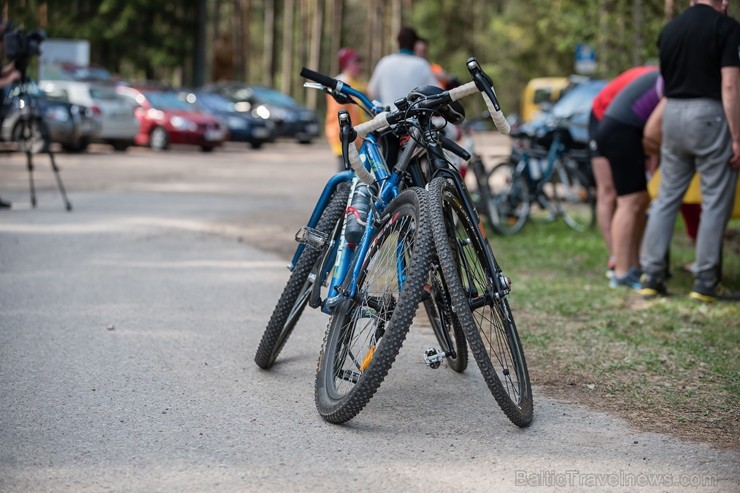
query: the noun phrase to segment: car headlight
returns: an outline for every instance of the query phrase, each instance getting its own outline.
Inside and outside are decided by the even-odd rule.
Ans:
[[[171,125],[175,128],[179,130],[186,130],[193,131],[197,130],[197,124],[194,123],[183,117],[177,116],[173,116],[170,120]]]
[[[264,105],[259,105],[254,111],[254,115],[260,118],[265,119],[269,119],[271,115],[271,113],[269,109]]]
[[[228,127],[234,129],[244,129],[248,128],[248,124],[246,120],[244,118],[234,117],[229,117],[227,121]]]

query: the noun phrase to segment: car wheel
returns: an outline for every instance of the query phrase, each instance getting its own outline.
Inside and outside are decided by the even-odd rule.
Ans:
[[[253,141],[249,143],[249,144],[252,149],[259,149],[262,147],[263,143],[262,141]]]
[[[18,151],[23,152],[39,153],[45,151],[47,147],[45,134],[46,130],[43,126],[43,122],[33,121],[30,122],[30,127],[23,136],[24,130],[22,127],[22,122],[18,121],[15,125],[12,132],[12,140],[18,143]]]
[[[201,146],[201,151],[204,152],[212,152],[214,148],[213,146]]]
[[[79,153],[85,151],[89,145],[89,139],[84,138],[75,142],[69,143],[62,143],[61,146],[64,151],[72,153]]]
[[[165,129],[161,127],[155,127],[152,131],[150,135],[150,147],[154,150],[160,151],[168,149],[169,145],[169,139],[167,133]]]
[[[131,144],[130,142],[124,141],[114,141],[110,143],[115,151],[120,152],[125,152]]]
[[[301,139],[300,138],[299,143],[305,145],[309,145],[312,143],[312,139],[308,138],[310,139]]]

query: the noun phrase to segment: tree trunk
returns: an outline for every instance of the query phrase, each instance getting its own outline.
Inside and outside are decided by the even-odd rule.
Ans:
[[[251,48],[250,35],[250,27],[251,9],[252,5],[251,0],[241,0],[240,15],[241,26],[240,33],[242,38],[238,52],[241,60],[240,70],[239,72],[243,78],[243,80],[249,82],[250,78],[250,64],[251,56],[250,52]]]
[[[643,23],[642,0],[632,0],[632,26],[633,32],[632,55],[632,66],[636,66],[642,64],[642,35]]]
[[[309,68],[320,71],[321,37],[321,30],[323,22],[324,12],[324,0],[313,0],[314,5],[312,23],[311,44],[308,64]],[[315,90],[309,90],[307,93],[307,106],[312,109],[316,109],[319,92]]]
[[[665,0],[664,9],[664,13],[666,21],[667,21],[673,18],[675,14],[675,9],[674,0]]]
[[[330,0],[332,4],[332,9],[331,13],[332,25],[330,26],[331,32],[331,42],[329,72],[332,76],[339,72],[337,54],[339,50],[343,45],[342,33],[343,19],[343,0]]]
[[[274,48],[275,34],[275,0],[265,0],[264,25],[263,73],[263,84],[269,87],[274,87],[275,71],[275,65],[274,58],[275,52]]]
[[[280,90],[285,93],[290,93],[291,77],[293,57],[293,41],[294,19],[294,9],[295,7],[294,0],[284,0],[283,25],[282,48],[282,59],[280,77]]]

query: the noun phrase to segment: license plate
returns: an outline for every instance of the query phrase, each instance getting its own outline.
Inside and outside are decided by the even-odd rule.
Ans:
[[[318,125],[316,124],[308,124],[306,128],[306,132],[311,134],[318,133]]]
[[[253,133],[254,137],[260,138],[264,138],[268,137],[269,133],[267,129],[263,128],[254,128]]]
[[[206,140],[212,141],[221,140],[222,140],[224,135],[222,131],[214,130],[208,130],[205,135]]]

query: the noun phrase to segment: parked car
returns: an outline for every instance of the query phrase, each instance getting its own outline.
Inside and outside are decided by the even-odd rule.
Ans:
[[[7,142],[18,141],[21,128],[20,119],[23,108],[36,107],[40,114],[42,123],[48,132],[50,142],[60,144],[65,151],[78,152],[86,147],[94,135],[99,131],[98,125],[89,108],[67,102],[56,101],[48,98],[34,83],[27,87],[27,92],[21,96],[18,86],[12,87],[3,105],[3,119],[0,128],[0,139]],[[32,134],[32,152],[40,152],[45,150],[42,129],[34,128]]]
[[[135,114],[139,122],[139,129],[134,141],[137,145],[148,146],[155,150],[164,150],[169,148],[170,144],[186,144],[199,146],[203,152],[208,152],[221,145],[228,139],[228,129],[220,120],[210,115],[196,111],[191,105],[178,97],[177,93],[169,89],[119,86],[118,90],[120,94],[128,98],[135,107]]]
[[[230,136],[229,140],[235,142],[247,142],[254,149],[260,148],[264,143],[274,141],[276,137],[276,130],[273,122],[255,116],[248,112],[240,112],[235,109],[235,103],[218,94],[197,90],[181,91],[179,96],[192,105],[199,111],[210,114],[222,120],[228,127]]]
[[[116,151],[123,151],[134,143],[134,138],[138,131],[139,125],[131,105],[126,99],[117,94],[115,83],[109,82],[92,82],[64,80],[44,80],[39,83],[40,87],[46,92],[49,98],[85,106],[91,108],[93,115],[100,123],[99,133],[92,137],[92,141],[106,143],[113,146]]]
[[[320,128],[318,118],[315,112],[298,104],[293,98],[275,89],[259,86],[252,86],[236,82],[222,82],[204,86],[204,91],[220,94],[235,103],[235,110],[243,112],[249,112],[258,117],[271,120],[275,124],[278,136],[297,139],[300,143],[310,144],[319,135]]]

